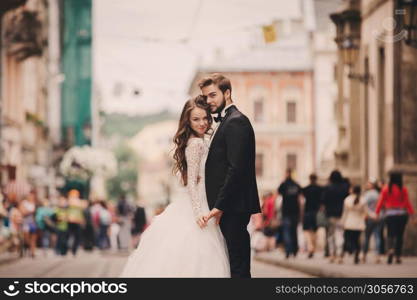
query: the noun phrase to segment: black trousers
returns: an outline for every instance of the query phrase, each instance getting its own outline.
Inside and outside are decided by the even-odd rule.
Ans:
[[[231,275],[232,278],[251,278],[250,267],[251,258],[250,237],[247,228],[251,214],[234,214],[225,212],[221,218],[220,223],[220,227],[223,235],[226,241],[229,256]]]
[[[71,239],[72,236],[72,244],[71,248],[73,255],[76,255],[77,251],[81,241],[82,233],[82,228],[80,224],[74,223],[68,223],[68,239]]]
[[[358,256],[361,248],[360,241],[360,239],[361,231],[357,230],[344,230],[344,235],[343,252],[347,252],[352,253]]]
[[[283,233],[284,245],[287,257],[291,254],[295,256],[298,252],[299,248],[298,244],[297,225],[298,227],[299,217],[296,215],[287,215],[289,216],[284,216],[282,217],[283,225]]]
[[[386,222],[388,230],[388,250],[395,249],[395,255],[399,257],[402,253],[403,242],[403,238],[405,229],[408,219],[408,215],[400,215],[396,216],[387,216],[386,218]]]
[[[57,230],[57,234],[56,253],[59,255],[63,255],[64,257],[67,253],[68,249],[68,232],[66,231]]]

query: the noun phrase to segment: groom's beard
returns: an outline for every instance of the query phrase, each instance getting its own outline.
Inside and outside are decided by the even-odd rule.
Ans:
[[[223,96],[223,100],[221,105],[213,112],[211,113],[213,114],[217,114],[222,112],[226,105],[226,101],[224,95]]]

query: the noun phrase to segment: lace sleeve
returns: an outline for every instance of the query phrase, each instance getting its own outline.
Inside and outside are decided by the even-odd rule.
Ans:
[[[193,138],[189,143],[187,147],[185,152],[186,156],[187,168],[187,189],[190,196],[193,212],[196,220],[202,216],[201,207],[201,201],[198,190],[198,178],[199,174],[200,164],[203,154],[203,142],[201,139]]]

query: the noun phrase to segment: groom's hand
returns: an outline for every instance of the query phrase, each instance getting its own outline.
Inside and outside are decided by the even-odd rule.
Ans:
[[[213,208],[210,212],[205,218],[206,223],[207,222],[213,217],[215,217],[216,221],[217,226],[218,225],[223,214],[223,211],[220,210],[216,208]]]

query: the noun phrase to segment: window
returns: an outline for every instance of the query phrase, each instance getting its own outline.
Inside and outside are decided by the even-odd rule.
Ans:
[[[264,155],[262,154],[256,154],[255,166],[256,176],[263,176],[263,161]]]
[[[286,161],[287,169],[291,169],[291,170],[295,171],[297,167],[297,155],[293,153],[288,153],[287,156]]]
[[[296,103],[294,101],[291,101],[287,102],[287,123],[296,123]]]
[[[254,121],[257,122],[263,122],[264,120],[264,102],[262,97],[259,98],[254,101]]]
[[[249,88],[249,98],[251,102],[252,117],[255,123],[261,123],[266,121],[265,110],[266,109],[265,102],[267,98],[268,94],[268,90],[265,86],[261,85],[256,85]]]

